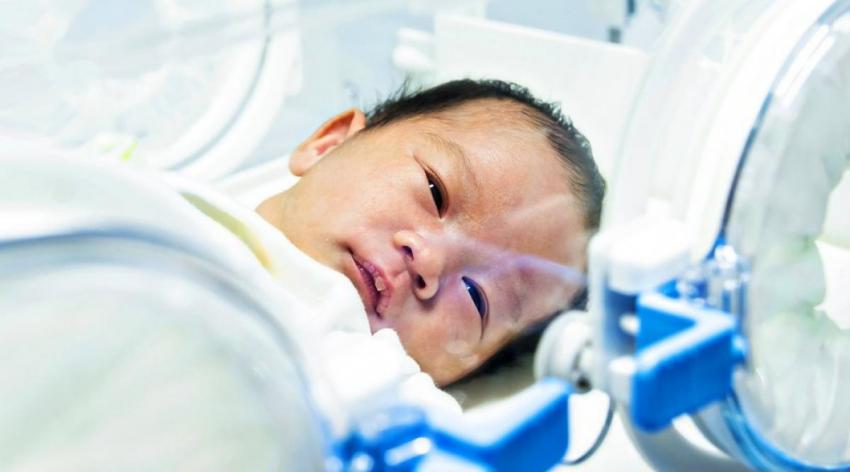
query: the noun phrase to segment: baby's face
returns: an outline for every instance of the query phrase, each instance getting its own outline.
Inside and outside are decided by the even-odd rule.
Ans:
[[[386,327],[396,330],[407,352],[440,384],[447,384],[474,369],[523,329],[567,304],[581,284],[585,238],[579,203],[572,193],[565,169],[543,135],[524,122],[525,118],[497,101],[465,105],[442,115],[408,119],[355,135],[327,153],[305,171],[296,186],[269,201],[258,210],[280,228],[295,245],[320,262],[343,273],[354,285],[362,298],[372,332]]]

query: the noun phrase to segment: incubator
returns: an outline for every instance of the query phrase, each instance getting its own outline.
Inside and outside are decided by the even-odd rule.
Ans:
[[[0,314],[4,391],[0,396],[0,462],[4,470],[117,469],[546,470],[588,451],[597,454],[576,469],[651,468],[661,470],[847,470],[850,466],[850,240],[850,2],[842,0],[637,2],[665,23],[657,39],[637,38],[641,19],[614,8],[618,44],[488,20],[484,2],[298,2],[294,0],[174,2],[57,2],[48,13],[34,5],[0,4],[0,28],[6,45],[0,62]],[[351,20],[370,17],[393,38],[382,53],[411,80],[424,84],[464,76],[495,77],[522,82],[544,98],[560,101],[587,135],[610,186],[600,231],[590,244],[587,311],[563,313],[546,329],[533,362],[538,382],[510,398],[456,417],[388,401],[356,407],[340,400],[297,338],[302,328],[289,311],[294,305],[258,270],[250,248],[208,234],[190,204],[145,174],[162,169],[213,182],[235,198],[255,204],[266,189],[281,186],[283,162],[272,157],[277,131],[305,126],[292,113],[320,119],[359,101],[363,81],[380,80],[322,36],[333,30],[343,38]],[[609,398],[615,427],[606,439],[608,402],[593,415],[607,418],[606,426],[581,433],[584,413],[572,403],[590,390]],[[303,90],[324,86],[333,91],[318,102]],[[345,68],[347,80],[333,81],[327,67]],[[398,14],[417,27],[396,33]],[[341,59],[328,67],[321,54]]]
[[[847,272],[845,191],[848,159],[844,117],[847,2],[700,2],[684,5],[651,62],[625,131],[600,234],[591,246],[591,339],[589,377],[625,407],[633,438],[653,467],[674,470],[698,467],[714,470],[738,468],[732,460],[763,470],[792,469],[838,470],[848,468],[848,414],[845,403],[848,371],[847,302],[840,284]],[[696,447],[671,425],[671,420],[687,411],[711,448]]]

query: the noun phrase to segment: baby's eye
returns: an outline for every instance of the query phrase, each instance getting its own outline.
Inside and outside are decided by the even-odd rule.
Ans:
[[[428,187],[433,199],[439,216],[443,216],[445,212],[445,193],[439,180],[430,173],[426,172]]]
[[[460,278],[461,279],[474,304],[482,320],[487,314],[488,308],[486,299],[483,291],[477,283],[465,276]]]

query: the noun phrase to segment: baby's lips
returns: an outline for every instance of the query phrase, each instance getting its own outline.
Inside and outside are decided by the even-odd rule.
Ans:
[[[379,298],[376,305],[376,311],[378,315],[383,315],[390,303],[393,292],[393,286],[387,277],[386,272],[383,268],[369,261],[364,259],[361,263],[365,269],[369,272],[373,279],[375,288],[378,292]]]

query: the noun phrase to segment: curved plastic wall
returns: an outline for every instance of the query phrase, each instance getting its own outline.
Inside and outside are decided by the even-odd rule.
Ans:
[[[850,405],[846,400],[850,395],[850,299],[845,288],[850,267],[850,237],[848,188],[850,184],[850,137],[847,133],[850,118],[850,2],[839,2],[810,32],[791,58],[768,98],[744,156],[725,231],[727,241],[749,260],[752,269],[744,328],[751,345],[748,366],[737,374],[736,388],[747,426],[735,426],[746,450],[769,461],[772,447],[796,461],[817,466],[850,466]],[[770,446],[759,447],[759,435]]]

